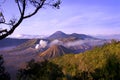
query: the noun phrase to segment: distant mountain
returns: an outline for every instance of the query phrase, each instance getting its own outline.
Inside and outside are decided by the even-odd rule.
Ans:
[[[43,58],[48,59],[56,57],[61,56],[68,53],[72,53],[72,50],[68,49],[63,46],[59,45],[54,45],[52,46],[42,53],[39,54],[39,56]]]
[[[53,40],[57,39],[65,42],[77,40],[81,40],[90,39],[98,39],[91,36],[83,34],[79,34],[75,33],[71,34],[67,34],[61,31],[58,31],[54,33],[48,37],[49,40]]]
[[[18,51],[26,49],[32,47],[30,48],[35,47],[36,43],[37,45],[38,39],[31,39],[19,45],[14,48],[13,47],[13,51]]]
[[[0,40],[0,48],[2,48],[14,46],[14,47],[19,45],[29,40],[30,39],[22,39],[10,38],[6,38],[2,40]]]
[[[111,35],[99,35],[95,36],[95,37],[103,39],[113,39],[120,40],[120,34],[115,34]]]
[[[68,35],[62,32],[62,31],[58,31],[54,33],[47,38],[51,40],[55,39],[66,38]]]
[[[31,53],[33,52],[29,50],[31,50],[35,49],[35,45],[37,44],[39,40],[37,39],[29,39],[31,40],[24,41],[24,42],[20,44],[15,46],[15,47],[10,48],[12,49],[1,49],[2,54],[3,53],[7,53],[10,54],[8,53],[12,54],[16,54],[20,53],[21,55],[21,52],[24,52],[24,54],[28,53],[28,49]],[[22,40],[24,39],[19,39]],[[33,48],[34,49],[32,49],[32,48]],[[34,51],[35,51],[36,50],[34,50]]]
[[[68,35],[70,36],[78,38],[83,40],[86,39],[98,39],[91,36],[83,34],[71,33],[73,34]]]

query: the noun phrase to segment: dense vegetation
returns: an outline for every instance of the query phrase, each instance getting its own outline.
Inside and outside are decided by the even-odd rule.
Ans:
[[[48,61],[40,62],[36,62],[33,60],[31,60],[28,64],[26,68],[27,69],[20,69],[18,75],[17,76],[18,80],[62,80],[63,74],[62,70],[61,69],[59,66],[53,63]]]
[[[104,46],[100,47],[95,47],[93,50],[85,52],[85,53],[78,54],[72,55],[74,54],[65,55],[61,57],[51,60],[53,62],[63,68],[63,71],[68,80],[120,80],[120,42],[112,41],[112,43],[106,44]]]
[[[10,80],[10,76],[8,72],[5,71],[5,68],[3,62],[4,64],[4,60],[2,56],[0,54],[0,80]]]

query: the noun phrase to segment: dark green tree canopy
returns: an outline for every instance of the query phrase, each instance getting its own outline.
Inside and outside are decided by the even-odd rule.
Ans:
[[[10,76],[8,72],[5,71],[5,68],[3,64],[4,64],[4,60],[1,54],[0,56],[0,80],[10,80]]]
[[[36,62],[33,60],[31,60],[26,67],[26,69],[20,69],[17,75],[17,79],[20,80],[62,80],[63,76],[63,73],[61,68],[57,65],[51,62],[47,61],[40,62]]]
[[[48,6],[59,9],[60,8],[59,4],[60,6],[61,0],[14,0],[14,2],[16,5],[19,11],[19,14],[20,12],[19,18],[12,18],[8,20],[6,18],[4,15],[3,11],[0,11],[0,40],[5,38],[13,33],[16,28],[21,24],[23,20],[31,17],[37,13],[40,9],[45,7]],[[6,25],[10,27],[10,29],[5,29],[1,28],[2,25]],[[8,1],[6,0],[2,0],[4,1],[0,3],[0,7],[1,9],[1,4],[5,4],[3,3]],[[27,11],[28,7],[31,8],[32,7],[31,11],[28,13]]]

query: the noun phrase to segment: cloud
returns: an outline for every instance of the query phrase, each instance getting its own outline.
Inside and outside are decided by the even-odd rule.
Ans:
[[[78,46],[86,44],[90,46],[103,45],[105,42],[106,44],[106,41],[100,40],[87,39],[85,40],[83,40],[71,41],[64,44],[63,45],[67,47]]]
[[[63,45],[63,42],[57,39],[53,40],[49,45],[49,46],[58,45]]]

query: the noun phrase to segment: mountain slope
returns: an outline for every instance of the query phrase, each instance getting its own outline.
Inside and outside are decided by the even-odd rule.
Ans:
[[[0,48],[8,47],[12,46],[16,46],[21,44],[29,40],[30,39],[22,39],[10,38],[6,38],[2,40],[0,40]]]
[[[72,53],[72,50],[66,48],[60,45],[54,45],[52,46],[42,53],[39,54],[39,56],[44,58],[47,59],[56,57],[61,56],[68,53]]]
[[[34,48],[36,44],[38,41],[38,39],[30,39],[32,40],[28,40],[24,42],[19,45],[17,45],[17,46],[12,48],[12,49],[1,50],[2,53],[13,53],[11,54],[17,53],[21,53],[19,52],[24,51],[29,48]]]
[[[99,80],[103,79],[106,80],[110,80],[111,77],[114,77],[111,79],[115,80],[119,80],[120,79],[119,74],[120,76],[119,70],[120,72],[120,48],[119,50],[120,46],[120,42],[115,42],[113,41],[112,43],[106,44],[105,45],[100,47],[96,47],[92,50],[91,51],[87,51],[81,54],[69,54],[56,58],[52,59],[51,61],[63,68],[63,70],[66,75],[69,74],[69,76],[79,77],[78,78],[77,80],[81,80],[82,76],[81,74],[87,73],[86,76],[86,78],[88,79],[84,79],[87,80],[91,80],[92,77],[92,80],[95,80],[97,78]],[[87,77],[91,78],[89,79]]]
[[[36,39],[32,39],[25,42],[26,43],[21,44],[14,49],[15,50],[20,50],[24,49],[35,46],[35,44],[36,44],[38,40]]]

